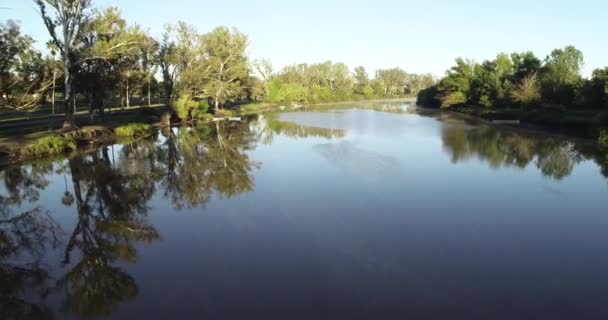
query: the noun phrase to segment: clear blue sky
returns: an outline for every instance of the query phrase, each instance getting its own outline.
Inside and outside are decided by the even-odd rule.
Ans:
[[[365,0],[307,0],[303,1],[281,0],[96,0],[97,7],[119,6],[127,19],[140,25],[155,35],[161,35],[164,24],[183,20],[194,25],[201,31],[207,31],[218,25],[236,27],[250,37],[249,55],[253,58],[270,58],[277,67],[300,62],[343,61],[351,67],[363,65],[369,70],[398,66],[410,72],[430,72],[439,76],[460,56],[480,61],[493,57],[496,53],[531,50],[541,57],[545,57],[551,49],[573,44],[585,54],[584,74],[589,75],[594,68],[608,66],[608,0],[520,0],[498,1],[476,0]],[[0,7],[7,7],[11,10],[0,9],[0,19],[20,19],[25,31],[43,43],[48,39],[32,0],[0,0]]]

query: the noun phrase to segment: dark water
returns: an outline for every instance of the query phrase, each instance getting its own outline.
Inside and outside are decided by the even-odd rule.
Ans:
[[[302,112],[260,116],[237,122],[160,132],[150,139],[108,147],[72,157],[3,168],[0,174],[0,319],[483,319],[608,319],[608,157],[591,143],[546,134],[482,125],[450,116],[395,111],[408,109],[401,102],[351,105],[327,112]]]

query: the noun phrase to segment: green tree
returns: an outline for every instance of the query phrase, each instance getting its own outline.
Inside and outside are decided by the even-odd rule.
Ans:
[[[584,58],[582,52],[572,46],[568,46],[563,49],[559,49],[553,50],[549,56],[545,60],[545,65],[542,74],[543,96],[547,101],[567,105],[571,105],[573,101],[576,87],[581,80],[580,71],[584,62]]]
[[[403,94],[406,85],[407,77],[407,73],[403,70],[399,68],[391,68],[393,69],[378,70],[376,73],[376,79],[380,80],[384,85],[384,95],[394,95]]]
[[[83,29],[81,40],[83,44],[79,51],[78,68],[79,72],[75,77],[76,82],[82,90],[80,90],[89,100],[89,116],[93,117],[96,112],[103,113],[109,95],[123,97],[124,105],[129,106],[129,100],[133,88],[137,86],[137,82],[143,82],[150,70],[144,70],[144,63],[142,53],[149,44],[149,37],[137,26],[128,26],[127,21],[122,17],[118,8],[110,7],[102,11],[96,12],[89,20]]]
[[[368,75],[364,67],[363,66],[359,66],[354,69],[354,73],[355,85],[354,92],[358,94],[365,94],[364,89],[370,85],[370,80]]]
[[[203,87],[205,94],[213,99],[214,105],[214,112],[219,111],[224,103],[228,102],[233,102],[239,95],[242,90],[241,83],[249,74],[248,66],[249,66],[246,54],[247,44],[247,37],[235,29],[232,31],[225,27],[219,27],[202,37],[202,47],[205,66],[203,72],[205,80]]]
[[[472,84],[475,79],[479,65],[471,60],[465,60],[461,58],[456,58],[456,65],[449,70],[444,78],[440,82],[438,86],[441,95],[442,107],[448,107],[457,104],[465,103],[472,100],[473,96],[471,88]]]

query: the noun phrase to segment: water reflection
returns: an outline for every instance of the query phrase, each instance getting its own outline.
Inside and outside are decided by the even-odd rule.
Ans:
[[[0,319],[52,319],[52,312],[46,304],[45,299],[54,287],[51,279],[49,267],[43,260],[46,251],[58,247],[61,242],[61,232],[60,228],[46,211],[38,207],[32,210],[14,215],[5,210],[0,216]]]
[[[307,126],[287,121],[280,120],[278,114],[269,113],[263,116],[260,116],[258,129],[260,138],[263,143],[267,145],[271,145],[276,135],[283,135],[292,138],[301,138],[318,137],[327,139],[342,138],[346,135],[346,130],[311,126]]]
[[[367,144],[366,131],[353,141],[346,130],[283,121],[274,113],[237,122],[218,122],[211,125],[165,129],[149,138],[101,148],[60,161],[40,162],[7,167],[0,172],[0,319],[41,319],[73,317],[88,319],[112,316],[116,310],[139,297],[142,280],[129,268],[138,262],[143,247],[162,241],[161,226],[152,224],[151,204],[160,201],[168,202],[177,210],[208,207],[215,201],[251,192],[256,188],[255,171],[263,165],[253,160],[252,153],[260,144],[269,145],[281,138],[296,140],[311,138],[338,140],[311,144],[317,158],[351,175],[398,176],[404,169],[402,163],[416,151],[385,153],[383,148],[397,148],[399,142],[382,146]],[[608,176],[608,157],[590,144],[549,135],[482,125],[471,125],[463,120],[442,118],[434,137],[455,164],[478,158],[494,169],[506,167],[526,168],[532,165],[544,175],[557,179],[566,179],[583,160],[592,160],[600,166],[604,176]],[[402,232],[398,214],[381,227],[370,229],[361,226],[373,226],[378,216],[366,216],[365,211],[383,212],[397,197],[390,190],[379,187],[383,197],[373,197],[359,189],[361,199],[347,199],[338,204],[316,207],[323,217],[317,221],[309,212],[298,214],[299,208],[319,195],[312,194],[291,203],[283,198],[281,204],[285,211],[293,210],[294,225],[273,222],[275,216],[252,212],[260,230],[269,230],[284,236],[288,243],[293,230],[303,253],[295,261],[312,266],[310,256],[306,256],[307,234],[301,230],[318,230],[317,222],[327,224],[323,232],[337,238],[344,237],[339,226],[343,222],[357,232],[353,239],[363,239],[377,228],[382,235],[388,227],[399,235],[416,236],[416,221],[411,219],[411,232]],[[392,245],[383,246],[379,236],[378,262],[400,258],[383,251],[394,249]],[[332,208],[344,209],[350,200],[354,204],[348,216],[332,215]],[[268,240],[269,248],[274,249],[275,239],[270,236],[266,239],[261,231],[247,239]],[[275,203],[260,195],[261,208],[272,207]],[[386,236],[386,243],[416,243]],[[360,246],[344,245],[344,251],[354,250],[353,256],[362,250]],[[544,190],[564,198],[560,190],[548,185]],[[433,128],[431,118],[422,118],[423,125]],[[399,110],[382,105],[378,110],[395,112]],[[362,198],[373,203],[373,210],[365,207]],[[419,237],[429,234],[445,234],[441,232],[421,232]],[[330,202],[334,194],[328,194],[325,201]],[[290,247],[280,254],[292,254]],[[392,125],[402,125],[400,117]],[[326,181],[328,190],[336,186]],[[321,247],[332,247],[330,240]],[[395,207],[395,212],[403,212],[402,207]],[[303,221],[311,223],[298,229]],[[342,276],[350,271],[340,269]],[[412,137],[404,133],[400,139]],[[223,241],[220,232],[214,235]],[[293,195],[277,193],[287,198]],[[336,263],[347,261],[339,257]],[[325,167],[325,174],[333,173]]]
[[[604,155],[598,150],[590,147],[588,142],[572,140],[567,140],[562,137],[500,127],[485,125],[470,126],[466,125],[464,120],[458,122],[451,119],[450,123],[443,126],[442,131],[442,137],[444,148],[453,163],[468,161],[472,158],[476,158],[488,163],[491,168],[497,169],[503,167],[515,167],[523,169],[532,163],[543,175],[559,180],[569,176],[577,164],[584,160],[591,159],[601,166],[603,175],[607,176],[608,163]]]
[[[117,304],[134,299],[138,293],[137,285],[133,277],[117,266],[118,262],[137,263],[136,243],[149,243],[160,240],[159,232],[148,223],[146,217],[148,210],[147,204],[154,191],[153,174],[123,172],[111,162],[108,146],[90,154],[77,156],[68,160],[77,212],[76,225],[70,236],[63,255],[62,265],[70,269],[58,280],[57,285],[64,293],[61,310],[85,318],[110,315]]]
[[[78,155],[60,163],[33,164],[9,167],[0,172],[0,177],[4,183],[4,194],[0,195],[0,296],[1,300],[0,319],[21,319],[50,317],[51,313],[42,301],[38,304],[22,300],[33,291],[39,292],[38,300],[43,301],[50,292],[60,293],[62,297],[59,311],[85,319],[110,316],[119,304],[136,299],[139,293],[137,282],[121,265],[137,263],[137,247],[141,244],[152,243],[161,239],[161,235],[148,220],[149,202],[159,186],[176,209],[204,206],[215,193],[220,199],[252,191],[255,184],[251,171],[260,165],[249,158],[248,152],[255,148],[259,135],[248,122],[223,122],[208,126],[166,129],[152,138],[130,142],[120,146],[104,147],[94,151]],[[63,230],[43,208],[39,207],[18,215],[12,214],[15,209],[38,202],[42,191],[49,185],[48,178],[54,174],[62,178],[65,189],[58,200],[65,207],[75,209],[76,223],[71,231]],[[60,268],[64,273],[54,276],[47,265],[42,264],[45,254],[54,250],[62,250]],[[31,256],[35,261],[26,261],[21,256]],[[67,234],[62,243],[58,234]]]

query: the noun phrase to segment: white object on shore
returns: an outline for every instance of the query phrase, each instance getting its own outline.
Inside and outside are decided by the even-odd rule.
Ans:
[[[231,121],[241,121],[241,117],[229,117],[228,120]]]

